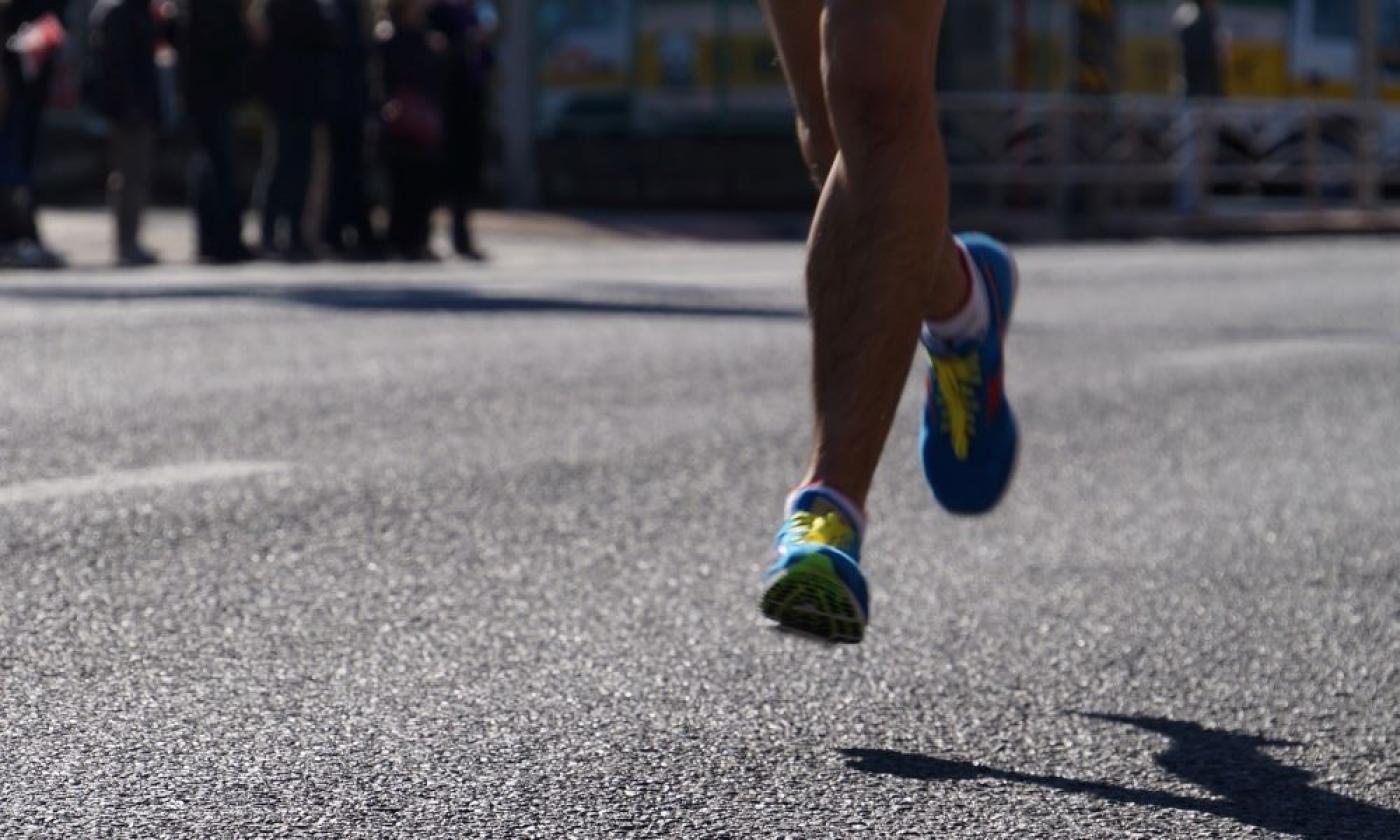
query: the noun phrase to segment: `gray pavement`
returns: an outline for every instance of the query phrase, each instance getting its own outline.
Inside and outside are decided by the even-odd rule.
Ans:
[[[130,274],[86,264],[67,274],[0,274],[0,837],[76,837],[1400,837],[1400,241],[1371,239],[1028,247],[1008,385],[1026,435],[1019,481],[999,513],[959,522],[933,509],[915,463],[920,381],[913,376],[872,501],[873,624],[863,647],[831,649],[765,631],[757,612],[758,579],[784,491],[800,470],[808,428],[800,244],[654,235],[545,217],[487,218],[491,266],[166,267]],[[88,251],[107,231],[99,214],[52,218],[55,243]],[[155,225],[167,253],[183,253],[184,222],[168,216]]]

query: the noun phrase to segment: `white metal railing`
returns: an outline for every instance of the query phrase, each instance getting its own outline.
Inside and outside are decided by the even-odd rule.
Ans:
[[[1141,96],[1093,97],[1046,94],[996,94],[943,94],[939,105],[955,191],[963,194],[962,201],[992,212],[1018,212],[1073,227],[1132,222],[1136,217],[1175,217],[1203,224],[1220,217],[1238,218],[1245,210],[1266,222],[1271,215],[1336,213],[1389,215],[1385,197],[1400,194],[1400,112],[1378,105],[1332,100],[1202,100]]]

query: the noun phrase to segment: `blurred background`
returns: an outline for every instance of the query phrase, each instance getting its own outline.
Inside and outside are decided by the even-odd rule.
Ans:
[[[1024,237],[1388,229],[1400,223],[1400,113],[1388,106],[1400,97],[1400,0],[1237,0],[1195,3],[1155,0],[950,0],[939,77],[954,183],[955,222]],[[649,207],[759,210],[808,208],[814,197],[793,143],[791,108],[760,11],[754,0],[498,0],[474,5],[491,57],[475,204],[558,207]],[[53,54],[32,187],[43,203],[74,204],[100,202],[108,176],[107,121],[84,95],[92,0],[51,0],[68,36]],[[364,64],[363,158],[366,200],[375,206],[389,201],[383,161],[385,88],[379,53],[363,45],[382,39],[395,10],[384,0],[350,4],[322,0],[327,16],[357,31],[353,61]],[[176,205],[190,200],[192,136],[190,89],[180,78],[191,58],[171,33],[156,60],[162,104],[152,178],[154,201]],[[264,69],[233,103],[239,189],[255,209],[265,200],[256,182],[274,148],[268,93],[287,81]],[[307,213],[325,207],[331,143],[326,126],[316,124]],[[248,63],[266,62],[265,17],[273,2],[241,4],[252,42]],[[198,6],[220,0],[158,2],[154,18],[174,34]],[[34,0],[8,0],[9,19],[46,4]],[[15,55],[23,19],[7,25],[8,49]]]
[[[963,223],[1037,235],[1149,232],[1203,226],[1389,225],[1384,203],[1400,195],[1400,122],[1381,104],[1400,95],[1400,6],[1395,0],[1245,0],[1200,4],[1161,0],[950,0],[938,77],[955,187],[954,206]],[[802,206],[812,198],[790,148],[790,116],[782,81],[756,5],[744,0],[541,0],[508,9],[534,20],[527,70],[536,78],[521,108],[534,122],[515,137],[533,152],[505,193],[547,203],[660,203],[741,206]]]
[[[1255,236],[1400,228],[1400,0],[949,0],[938,79],[953,182],[953,223],[1015,238],[1022,275],[1008,359],[1024,449],[1011,497],[991,519],[946,518],[933,509],[918,455],[927,365],[914,361],[870,504],[875,623],[865,649],[838,653],[765,631],[755,601],[785,493],[809,454],[812,341],[802,279],[813,190],[798,155],[790,102],[755,0],[0,0],[0,837],[227,837],[558,837],[693,836],[1400,838],[1400,289],[1396,235]]]

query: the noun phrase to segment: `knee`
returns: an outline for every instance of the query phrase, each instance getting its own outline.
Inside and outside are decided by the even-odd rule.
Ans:
[[[929,33],[920,31],[896,13],[865,0],[830,0],[824,34],[826,94],[841,149],[848,155],[894,143],[914,129],[919,116],[930,112],[933,104],[933,69],[927,43]]]
[[[819,190],[824,186],[835,161],[837,147],[832,132],[829,120],[812,121],[800,115],[797,119],[797,134],[803,158],[810,178]]]

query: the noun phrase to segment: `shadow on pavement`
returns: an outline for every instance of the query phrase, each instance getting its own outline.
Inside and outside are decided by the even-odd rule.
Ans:
[[[1312,786],[1314,773],[1285,764],[1262,751],[1262,747],[1295,745],[1240,733],[1204,728],[1200,724],[1157,718],[1084,713],[1086,718],[1138,727],[1170,738],[1170,746],[1156,757],[1156,763],[1169,772],[1210,792],[1215,798],[1187,796],[1111,784],[992,768],[973,763],[886,750],[842,749],[851,770],[932,782],[953,782],[980,779],[992,779],[1097,797],[1106,801],[1164,809],[1188,810],[1226,818],[1262,829],[1305,838],[1400,838],[1400,813]]]
[[[480,293],[466,289],[404,286],[246,284],[242,285],[186,286],[0,287],[0,297],[19,300],[66,302],[121,302],[236,299],[289,303],[342,310],[417,313],[517,312],[774,319],[803,319],[805,313],[795,308],[732,305],[689,301],[636,300],[632,301],[573,298],[496,295]]]

